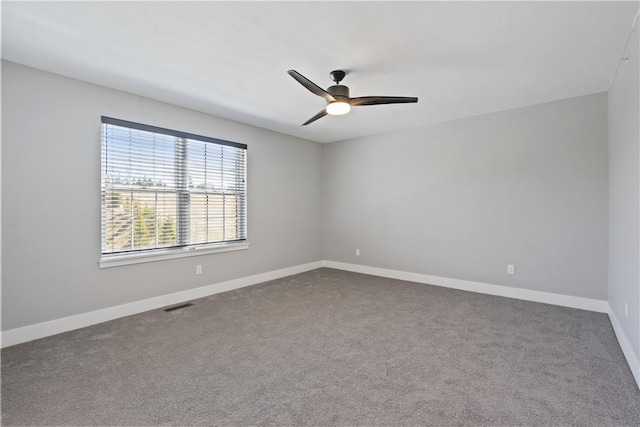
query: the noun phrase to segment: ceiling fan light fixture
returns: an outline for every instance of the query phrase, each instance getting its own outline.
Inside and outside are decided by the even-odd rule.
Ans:
[[[350,111],[351,107],[349,103],[340,101],[335,101],[329,103],[326,108],[326,112],[330,115],[342,115],[346,114]]]

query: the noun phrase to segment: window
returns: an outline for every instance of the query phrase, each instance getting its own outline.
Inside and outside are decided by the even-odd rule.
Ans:
[[[246,207],[246,145],[106,117],[102,117],[101,180],[102,214],[102,251],[101,266],[118,265],[186,255],[195,252],[207,251],[212,252],[247,248]]]

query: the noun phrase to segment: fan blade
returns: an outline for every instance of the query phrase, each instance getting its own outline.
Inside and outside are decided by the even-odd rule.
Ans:
[[[413,97],[401,97],[379,96],[371,96],[365,97],[351,98],[349,102],[351,106],[376,105],[386,104],[409,103],[417,103],[419,98]]]
[[[307,125],[327,115],[327,113],[325,109],[322,110],[307,121],[301,125],[303,126]]]
[[[294,70],[289,70],[288,74],[310,91],[316,95],[320,96],[324,98],[329,102],[334,102],[335,98],[325,90],[321,88],[311,81],[296,71]]]

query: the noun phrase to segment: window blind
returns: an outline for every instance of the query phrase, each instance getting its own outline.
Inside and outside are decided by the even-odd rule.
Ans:
[[[246,145],[102,116],[102,173],[101,186],[102,208],[102,255],[108,255],[167,250],[200,246],[213,246],[246,241],[247,236],[246,221]]]

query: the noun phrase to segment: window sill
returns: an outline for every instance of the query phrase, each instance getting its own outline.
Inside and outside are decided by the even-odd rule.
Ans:
[[[99,268],[105,268],[157,261],[180,258],[232,251],[245,250],[249,248],[249,242],[236,243],[224,244],[213,246],[208,246],[173,249],[143,253],[128,254],[122,255],[103,256],[99,261]]]

